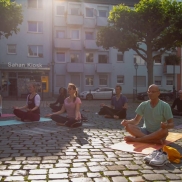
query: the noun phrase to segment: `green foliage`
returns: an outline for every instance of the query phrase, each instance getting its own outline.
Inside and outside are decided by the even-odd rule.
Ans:
[[[179,64],[181,60],[179,59],[181,58],[173,54],[170,55],[165,57],[165,61],[166,65],[178,65]]]
[[[22,7],[16,3],[9,0],[0,0],[0,34],[0,40],[2,36],[5,36],[7,38],[13,34],[14,33],[18,34],[17,33],[19,30],[18,25],[22,23],[23,19],[22,12]]]
[[[153,62],[156,56],[162,55],[165,51],[174,49],[177,47],[182,45],[182,3],[174,0],[140,0],[139,4],[136,4],[134,8],[130,8],[122,4],[113,7],[113,8],[110,12],[108,19],[108,26],[104,27],[100,29],[97,35],[97,45],[102,46],[106,49],[113,47],[123,52],[132,49],[147,62],[148,76],[148,83],[149,85],[153,83]]]

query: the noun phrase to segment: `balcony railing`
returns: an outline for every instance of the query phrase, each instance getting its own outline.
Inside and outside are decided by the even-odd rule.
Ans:
[[[68,72],[72,72],[79,73],[83,72],[84,68],[83,70],[83,63],[73,63],[69,62],[68,64],[67,62],[67,69],[66,67],[67,71]]]
[[[97,63],[96,66],[96,72],[101,73],[111,73],[112,71],[112,64],[110,63]]]
[[[83,16],[81,15],[67,15],[67,24],[72,25],[83,25]]]
[[[62,39],[58,38],[55,38],[55,42],[54,45],[55,43],[55,48],[59,48],[68,49],[71,47],[71,40],[70,39],[62,38],[64,39],[60,38]]]
[[[86,40],[85,39],[84,44],[85,49],[96,50],[98,50],[99,47],[96,45],[96,40]]]

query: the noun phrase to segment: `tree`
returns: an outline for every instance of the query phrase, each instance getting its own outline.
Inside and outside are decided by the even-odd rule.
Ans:
[[[153,63],[156,57],[160,56],[167,51],[173,50],[177,47],[182,45],[182,3],[174,0],[140,0],[140,2],[135,5],[133,9],[123,4],[118,5],[113,7],[113,8],[110,12],[108,19],[108,26],[102,28],[98,31],[97,38],[97,45],[102,46],[106,49],[109,49],[109,47],[113,47],[123,52],[133,49],[140,57],[146,61],[148,74],[148,85],[153,84]]]
[[[7,38],[13,34],[14,33],[18,34],[17,33],[19,30],[18,25],[22,23],[23,19],[22,13],[22,9],[21,5],[18,4],[9,0],[0,0],[0,34],[0,40],[4,35]]]

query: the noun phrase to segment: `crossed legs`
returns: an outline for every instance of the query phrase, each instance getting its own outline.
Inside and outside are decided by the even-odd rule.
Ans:
[[[128,132],[133,136],[126,136],[124,139],[125,141],[130,142],[137,142],[150,143],[163,144],[168,134],[168,129],[163,129],[161,128],[155,132],[151,133],[147,135],[143,133],[142,132],[138,126],[130,124],[128,124],[125,128],[127,132]]]

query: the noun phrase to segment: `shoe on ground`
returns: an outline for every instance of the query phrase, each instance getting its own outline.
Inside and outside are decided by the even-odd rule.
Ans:
[[[165,164],[169,163],[168,156],[166,152],[161,152],[163,153],[159,152],[150,162],[149,164],[153,166],[163,166]]]
[[[144,161],[149,163],[158,153],[162,153],[162,149],[158,150],[155,150],[150,154],[144,157],[143,159]]]

